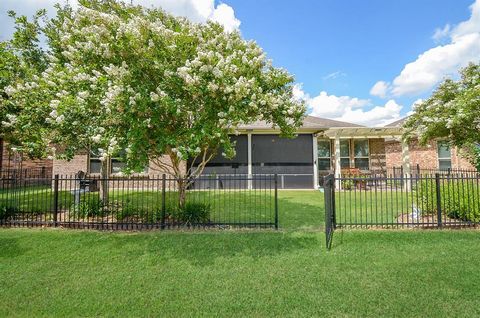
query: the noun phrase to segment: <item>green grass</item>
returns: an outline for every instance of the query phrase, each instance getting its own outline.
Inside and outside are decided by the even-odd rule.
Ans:
[[[240,191],[208,192],[196,191],[188,194],[188,199],[197,202],[209,203],[212,210],[211,217],[212,221],[221,222],[274,222],[274,202],[273,191],[264,192],[256,191],[248,192]],[[297,228],[318,228],[323,225],[324,215],[323,194],[318,191],[308,190],[306,191],[279,191],[279,220],[280,226],[288,229]],[[0,192],[0,206],[2,201],[17,206],[21,211],[32,212],[53,211],[53,193],[49,188],[26,191],[12,195],[12,192]],[[161,208],[161,191],[110,191],[109,199],[113,206],[117,202],[124,202],[136,208],[152,211]],[[59,191],[59,209],[70,210],[74,201],[73,195],[65,191]],[[167,192],[166,199],[167,211],[169,206],[174,206],[178,201],[176,192]],[[99,196],[98,192],[81,195],[83,201],[91,201]]]
[[[271,223],[274,219],[274,204],[273,191],[262,192],[258,191],[214,191],[210,192],[198,191],[193,191],[188,194],[188,200],[211,204],[211,220],[218,223],[229,222],[256,222]],[[376,222],[389,223],[395,223],[399,214],[411,212],[412,196],[402,192],[363,192],[346,191],[336,193],[337,222],[367,224]],[[280,227],[287,229],[317,229],[323,225],[325,217],[324,202],[324,194],[318,191],[310,190],[280,190],[279,195],[279,219]],[[117,213],[120,208],[118,202],[122,202],[138,210],[159,211],[161,206],[161,191],[129,191],[115,190],[110,192],[109,198],[112,206],[112,213]],[[32,212],[53,211],[53,192],[49,189],[36,189],[31,191],[26,191],[14,197],[0,192],[0,202],[7,199],[15,204],[23,211]],[[61,210],[67,210],[72,208],[74,200],[72,193],[61,191],[59,195],[59,206]],[[176,192],[167,192],[166,199],[167,210],[175,205],[178,201]],[[99,192],[82,195],[82,200],[89,201],[99,197]]]
[[[480,234],[470,230],[456,231],[336,231],[333,248],[329,253],[325,250],[323,233],[315,231],[260,232],[238,231],[117,233],[89,231],[24,229],[0,229],[0,316],[91,316],[118,317],[147,316],[188,317],[192,316],[265,317],[289,316],[372,317],[475,317],[480,315]],[[293,205],[304,199],[304,192],[297,198],[283,198]]]

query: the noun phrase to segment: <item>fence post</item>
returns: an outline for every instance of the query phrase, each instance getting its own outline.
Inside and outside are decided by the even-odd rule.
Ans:
[[[162,194],[161,219],[161,229],[165,229],[166,208],[166,174],[162,174]]]
[[[58,208],[59,187],[59,176],[57,173],[54,177],[54,197],[53,218],[55,228],[57,226]]]
[[[437,223],[438,227],[442,227],[442,214],[441,201],[440,182],[440,174],[436,172],[435,177],[436,190],[437,210]]]
[[[275,188],[274,190],[275,196],[274,200],[275,200],[274,204],[275,208],[275,229],[278,229],[278,176],[276,173],[274,176],[274,184]]]
[[[326,245],[326,249],[330,249],[332,244],[333,234],[335,226],[336,220],[335,221],[334,193],[333,186],[335,182],[335,179],[333,175],[327,175],[324,180],[324,194],[325,216],[325,225]]]

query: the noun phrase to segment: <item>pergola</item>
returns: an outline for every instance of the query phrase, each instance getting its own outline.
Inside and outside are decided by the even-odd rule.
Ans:
[[[335,148],[335,158],[334,162],[335,170],[335,178],[341,178],[340,147],[340,139],[359,139],[382,138],[388,139],[389,138],[399,140],[402,145],[402,166],[405,174],[410,174],[411,170],[408,144],[402,140],[401,136],[403,132],[401,127],[385,127],[379,128],[357,127],[350,127],[346,128],[329,128],[323,132],[323,136],[334,140]],[[411,190],[411,185],[408,180],[405,184],[406,190]],[[341,188],[341,182],[337,180],[337,189]]]

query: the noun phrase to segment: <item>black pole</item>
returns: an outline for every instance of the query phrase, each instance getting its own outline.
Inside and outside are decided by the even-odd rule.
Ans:
[[[276,174],[274,175],[275,195],[275,228],[277,231],[278,227],[278,175]]]
[[[162,212],[161,219],[161,229],[163,229],[165,228],[166,210],[166,175],[164,174],[162,174],[162,207],[161,214]]]
[[[57,226],[58,208],[59,189],[59,176],[57,173],[54,178],[54,199],[53,218],[55,228]]]
[[[436,190],[437,208],[437,223],[438,227],[442,227],[442,213],[441,202],[440,183],[440,174],[436,172],[435,177]]]

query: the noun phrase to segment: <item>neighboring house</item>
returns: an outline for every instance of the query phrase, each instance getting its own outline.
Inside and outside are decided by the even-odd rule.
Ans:
[[[52,175],[53,160],[34,160],[22,157],[20,154],[10,151],[7,146],[6,142],[2,139],[0,139],[0,171],[2,175],[11,174],[14,172],[18,173],[18,172],[22,171],[23,176],[43,176],[47,177]]]
[[[392,172],[393,168],[402,168],[406,174],[418,166],[422,169],[445,169],[449,168],[474,169],[466,160],[462,158],[443,141],[432,142],[430,147],[419,147],[415,141],[407,146],[400,141],[402,132],[401,122],[396,122],[381,128],[372,128],[345,122],[307,116],[297,132],[297,137],[292,139],[279,138],[279,130],[264,122],[259,122],[239,127],[240,135],[231,137],[236,141],[236,157],[230,160],[217,155],[205,167],[204,174],[220,176],[227,174],[243,175],[262,174],[279,174],[279,188],[316,188],[322,176],[334,172],[338,177],[343,169],[356,168],[363,173],[387,174]],[[53,174],[72,175],[83,170],[91,175],[98,175],[100,171],[100,163],[98,158],[86,152],[78,155],[70,162],[54,160],[53,167]],[[114,158],[109,163],[109,170],[114,175],[120,171],[123,166],[122,162]],[[162,173],[151,164],[140,176],[148,177],[157,176]],[[192,165],[192,161],[185,164]]]

